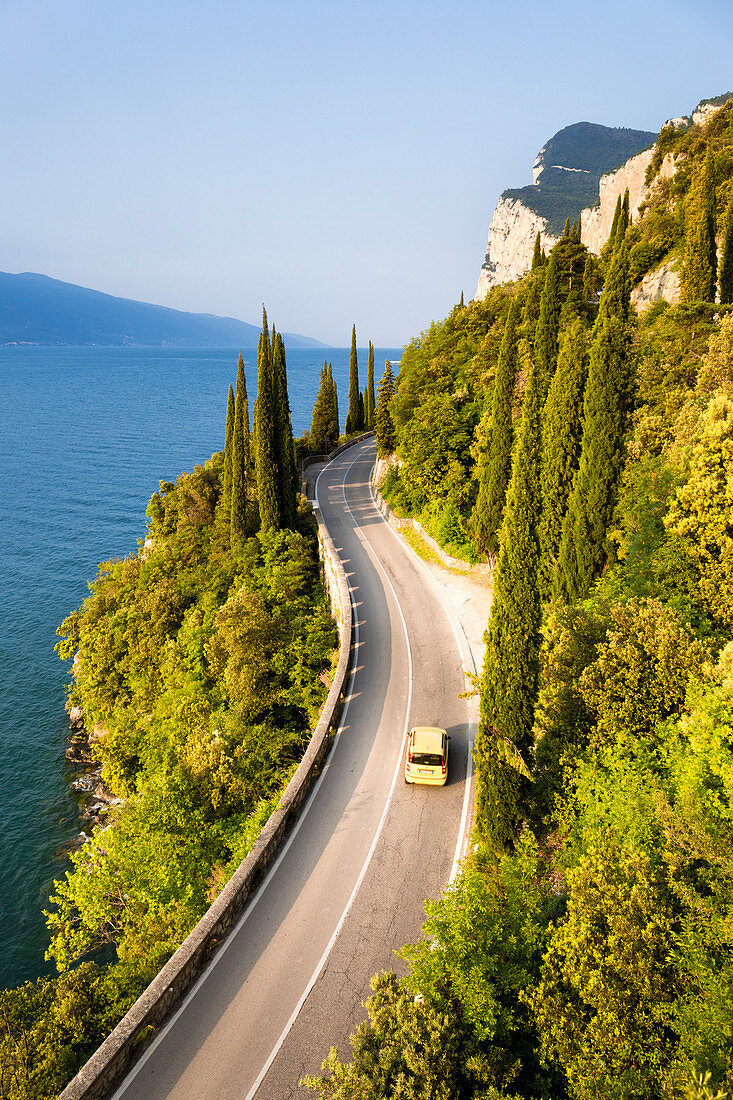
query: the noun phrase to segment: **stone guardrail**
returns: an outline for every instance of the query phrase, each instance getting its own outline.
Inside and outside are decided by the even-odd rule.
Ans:
[[[417,531],[428,546],[439,558],[443,564],[450,568],[476,575],[491,576],[492,568],[489,563],[479,563],[473,564],[450,556],[416,519],[396,516],[376,486],[373,474],[371,483],[375,502],[377,507],[389,524],[396,530],[411,528]]]
[[[338,623],[340,638],[340,655],[333,682],[305,754],[273,813],[261,831],[252,849],[199,922],[107,1038],[61,1093],[58,1100],[102,1100],[119,1080],[132,1061],[136,1040],[147,1028],[159,1025],[209,959],[211,951],[238,917],[275,855],[282,839],[311,788],[316,773],[330,747],[329,732],[338,713],[350,666],[352,611],[348,582],[332,541],[319,515],[318,520],[319,550],[333,610]],[[367,436],[349,441],[348,446]]]
[[[330,461],[339,455],[344,451],[353,445],[374,436],[373,431],[368,431],[352,438],[328,454],[306,456],[301,462],[301,471],[305,471],[306,468],[314,463]]]

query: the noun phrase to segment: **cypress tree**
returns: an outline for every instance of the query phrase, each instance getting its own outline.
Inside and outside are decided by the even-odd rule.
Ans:
[[[681,299],[685,302],[711,302],[715,300],[717,258],[715,234],[716,228],[714,163],[712,149],[709,148],[702,168],[690,191],[685,218],[685,238],[683,267],[681,281]]]
[[[562,237],[561,239],[567,239],[570,235],[570,221],[568,216],[564,226]]]
[[[619,224],[622,218],[622,201],[621,196],[618,196],[617,202],[611,228],[606,246],[609,252],[613,252],[615,245],[616,237]]]
[[[273,397],[275,458],[276,456],[278,493],[280,500],[281,525],[294,530],[296,521],[298,488],[299,482],[295,460],[293,434],[287,382],[287,370],[284,344],[281,334],[275,333],[273,338],[272,353],[274,392]]]
[[[228,394],[226,424],[222,489],[219,507],[221,516],[225,517],[227,529],[230,525],[231,499],[232,457],[234,430],[235,404],[234,392],[230,384]]]
[[[329,361],[328,368],[328,375],[331,387],[331,410],[330,431],[335,444],[340,437],[340,423],[337,387],[332,375],[332,366]]]
[[[583,276],[583,298],[586,310],[595,297],[595,279],[594,262],[589,252],[585,261]]]
[[[243,428],[242,391],[238,385],[235,401],[234,424],[232,456],[231,492],[230,515],[230,533],[232,546],[239,544],[246,534],[247,520],[247,507],[245,465],[244,438]]]
[[[541,295],[539,319],[535,333],[534,354],[536,381],[540,400],[543,404],[556,367],[558,350],[558,340],[561,306],[560,284],[557,252],[552,249]]]
[[[540,471],[541,505],[539,540],[541,555],[541,593],[548,594],[550,580],[560,545],[562,525],[580,453],[582,400],[587,370],[587,356],[585,330],[582,320],[577,317],[565,333],[561,342],[557,369],[549,389],[542,417],[542,455]]]
[[[731,192],[731,198],[727,206],[723,228],[722,252],[719,276],[719,297],[721,305],[733,303],[733,192]]]
[[[477,824],[480,835],[499,848],[512,842],[521,815],[528,771],[525,761],[533,742],[533,730],[538,681],[541,609],[538,587],[539,550],[537,532],[539,513],[539,481],[541,396],[534,370],[527,387],[500,539],[499,561],[494,580],[494,596],[486,637],[486,649],[482,680],[479,729],[475,752],[477,764]]]
[[[532,273],[542,266],[543,261],[542,257],[541,236],[538,230],[535,240],[531,269]]]
[[[618,234],[625,236],[626,230],[631,224],[629,188],[626,188],[623,198],[622,207],[622,216],[621,223],[624,229]]]
[[[610,272],[602,296],[591,347],[587,381],[584,393],[582,446],[578,469],[574,478],[562,529],[560,547],[553,585],[554,594],[568,601],[587,595],[595,573],[603,565],[605,536],[614,511],[623,457],[623,444],[630,402],[628,303],[629,296],[628,253],[622,239],[614,254]]]
[[[387,359],[385,363],[385,370],[379,384],[378,389],[375,416],[375,434],[377,445],[377,452],[379,457],[384,457],[394,452],[396,445],[396,432],[390,409],[390,404],[395,394],[395,385],[391,365]]]
[[[487,446],[479,458],[477,471],[478,493],[472,516],[471,525],[476,543],[485,554],[494,556],[498,548],[498,537],[501,526],[510,474],[513,436],[512,407],[518,360],[517,331],[520,309],[516,296],[512,301],[505,326],[495,377],[490,417],[487,434]]]
[[[365,402],[365,428],[373,431],[376,401],[375,400],[374,373],[374,348],[371,340],[369,344],[367,384]]]
[[[357,430],[363,430],[364,424],[364,395],[360,392],[358,397],[358,401]]]
[[[244,472],[245,492],[250,482],[250,428],[248,398],[245,370],[241,350],[238,361],[237,386],[237,395],[240,399],[240,413],[242,421],[243,450],[244,460]]]
[[[258,349],[258,382],[253,421],[254,461],[257,497],[259,508],[261,530],[278,529],[282,526],[276,459],[272,353],[268,329],[266,313],[263,306],[263,331],[260,337]]]
[[[320,372],[320,383],[313,409],[311,423],[310,436],[313,447],[324,451],[328,451],[328,445],[331,441],[329,433],[331,410],[331,385],[328,373],[326,360]]]
[[[461,292],[459,304],[459,308],[463,309],[464,307],[465,309],[464,300],[464,294],[463,289]]]
[[[348,436],[360,431],[359,410],[359,391],[358,368],[355,325],[353,325],[351,343],[347,419],[344,433]]]

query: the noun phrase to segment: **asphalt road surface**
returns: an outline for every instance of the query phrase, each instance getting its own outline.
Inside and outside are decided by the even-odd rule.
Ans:
[[[314,1095],[298,1085],[303,1073],[317,1073],[332,1043],[349,1056],[348,1036],[366,1014],[362,1006],[372,974],[385,969],[404,970],[394,951],[419,937],[425,899],[438,897],[447,884],[465,835],[469,728],[463,669],[469,667],[463,641],[428,571],[392,531],[374,506],[368,479],[376,456],[372,439],[346,450],[321,473],[317,487],[318,505],[349,578],[355,611],[354,668],[340,727],[323,772],[274,866],[214,959],[114,1095],[122,1100],[283,1100]],[[448,783],[444,788],[405,785],[402,772],[407,730],[416,724],[444,726],[451,736]]]

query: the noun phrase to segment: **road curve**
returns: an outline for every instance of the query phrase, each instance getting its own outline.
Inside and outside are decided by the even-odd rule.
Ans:
[[[440,896],[451,873],[464,808],[469,734],[467,703],[459,699],[468,658],[431,577],[384,521],[374,505],[368,478],[374,462],[374,442],[370,439],[346,451],[322,471],[317,488],[318,504],[349,579],[355,615],[353,670],[341,724],[325,768],[273,868],[203,975],[114,1094],[114,1100],[277,1100],[312,1095],[298,1086],[302,1074],[317,1072],[332,1042],[346,1056],[348,1035],[365,1014],[360,1002],[369,994],[369,977],[380,969],[400,967],[393,951],[419,936],[425,898]],[[406,729],[413,724],[442,724],[452,736],[448,785],[442,789],[406,786],[401,775]]]

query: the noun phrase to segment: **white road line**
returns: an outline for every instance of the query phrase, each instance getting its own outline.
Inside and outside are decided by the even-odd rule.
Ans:
[[[473,742],[469,740],[466,767],[466,775],[461,819],[455,853],[449,881],[449,885],[453,883],[459,871],[461,862],[465,854],[464,849],[466,838],[466,832],[467,818],[469,809],[473,760],[472,755]]]
[[[312,789],[276,859],[240,917],[230,931],[204,971],[194,983],[174,1013],[157,1033],[145,1051],[112,1095],[111,1100],[121,1100],[127,1089],[137,1076],[221,960],[254,910],[294,841],[314,801],[331,763],[343,730],[353,690],[356,667],[356,661],[350,673],[348,689],[342,710],[339,728],[334,738],[327,762]],[[359,623],[350,582],[347,576],[354,624],[354,649],[359,645]],[[316,497],[319,478],[323,472],[322,470],[316,483]]]
[[[371,479],[369,485],[372,502],[376,512],[413,562],[417,564],[429,581],[441,604],[452,629],[459,654],[465,659],[467,655],[476,675],[476,665],[466,633],[452,608],[447,602],[438,582],[421,558],[416,554],[389,523],[377,505]],[[454,858],[448,885],[452,883],[457,875],[464,852],[468,813],[470,806],[471,783],[473,772],[472,750],[473,741],[469,738],[477,732],[477,722],[471,714],[467,713],[469,736],[462,812]],[[464,672],[464,684],[468,689],[472,686]],[[463,640],[459,636],[456,621],[460,627]],[[471,709],[467,700],[467,712]]]
[[[385,573],[385,577],[395,600],[403,628],[408,658],[408,688],[405,726],[389,791],[373,840],[351,894],[328,944],[312,975],[306,988],[256,1080],[244,1100],[253,1100],[259,1088],[278,1054],[325,965],[361,886],[378,843],[387,816],[402,763],[404,739],[409,723],[413,684],[413,670],[412,657],[405,618],[391,582]],[[348,465],[342,480],[342,493],[345,507],[352,519],[356,531],[359,526],[348,504],[345,491],[346,479],[354,464],[361,458],[361,453]],[[350,581],[349,588],[356,623],[356,611]],[[317,495],[321,472],[316,483],[316,499]]]

